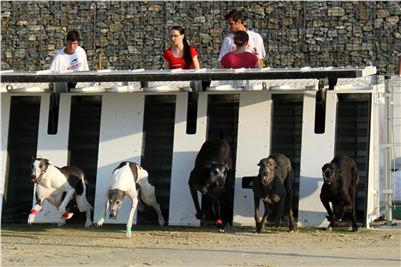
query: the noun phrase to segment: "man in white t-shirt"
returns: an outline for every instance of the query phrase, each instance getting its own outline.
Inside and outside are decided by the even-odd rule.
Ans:
[[[57,72],[63,72],[72,70],[81,71],[85,70],[89,70],[88,65],[86,53],[84,49],[79,46],[79,34],[75,31],[68,31],[66,39],[66,45],[63,49],[58,50],[52,61],[50,66],[50,70]]]
[[[74,30],[67,33],[66,42],[66,46],[63,48],[57,51],[50,65],[50,70],[57,73],[62,73],[68,71],[84,71],[89,70],[86,53],[84,49],[79,46],[79,35],[77,31]],[[49,120],[48,133],[53,134],[57,133],[58,125],[59,101],[61,92],[69,92],[71,88],[75,88],[76,84],[75,82],[70,83],[53,83],[53,91],[50,97],[50,109]]]
[[[67,33],[66,42],[66,46],[63,48],[58,50],[53,59],[50,66],[50,70],[55,72],[60,73],[68,71],[84,71],[89,70],[86,53],[84,49],[78,45],[80,40],[79,35],[77,31],[74,30]],[[68,88],[74,88],[76,83],[68,83]]]
[[[243,23],[244,18],[241,11],[235,10],[231,10],[225,17],[227,24],[230,28],[231,32],[224,39],[223,44],[221,48],[218,60],[220,64],[220,68],[222,67],[220,62],[224,55],[228,53],[236,50],[236,46],[234,43],[234,32],[239,31],[244,31],[248,33],[249,39],[248,44],[247,51],[257,54],[259,61],[259,66],[264,66],[264,60],[266,53],[263,41],[261,35],[252,31],[247,29]]]

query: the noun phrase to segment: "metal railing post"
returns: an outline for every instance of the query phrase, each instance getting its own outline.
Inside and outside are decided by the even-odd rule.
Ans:
[[[392,97],[392,93],[390,89],[389,83],[390,83],[391,76],[385,75],[385,95],[386,117],[386,155],[385,164],[386,168],[385,173],[385,187],[384,191],[385,199],[385,211],[386,225],[392,225],[392,196],[393,192],[392,187],[392,174],[391,170],[392,158],[392,145],[393,141],[392,134],[392,121],[393,117],[392,110],[393,104]]]

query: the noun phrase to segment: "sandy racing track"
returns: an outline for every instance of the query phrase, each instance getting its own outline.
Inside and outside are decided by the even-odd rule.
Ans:
[[[133,226],[133,239],[124,239],[124,225],[106,225],[101,228],[91,227],[86,229],[80,224],[68,224],[60,228],[52,224],[35,224],[30,226],[23,224],[3,224],[1,231],[1,250],[2,266],[158,266],[263,266],[267,267],[288,266],[401,266],[401,227],[387,227],[371,229],[362,228],[359,232],[353,233],[348,229],[342,228],[329,232],[319,229],[300,229],[296,232],[289,233],[286,228],[267,228],[263,234],[256,234],[255,229],[250,227],[233,228],[219,234],[214,228],[207,228],[144,226]]]

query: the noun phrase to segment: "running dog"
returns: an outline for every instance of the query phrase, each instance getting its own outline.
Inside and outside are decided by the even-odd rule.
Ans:
[[[213,201],[213,207],[217,217],[216,224],[220,231],[224,232],[224,225],[221,216],[221,198],[225,189],[225,184],[228,170],[230,170],[232,165],[230,145],[224,139],[210,139],[203,144],[196,158],[194,168],[191,172],[188,183],[193,201],[195,206],[197,219],[202,219],[204,215],[200,207],[197,192],[198,190],[204,195],[210,196]]]
[[[324,164],[322,168],[323,179],[324,181],[321,191],[320,198],[323,205],[329,214],[326,217],[330,223],[327,228],[327,230],[331,230],[336,221],[341,221],[345,212],[350,212],[352,215],[352,231],[358,231],[358,227],[356,223],[356,210],[355,212],[357,186],[359,182],[358,168],[354,160],[347,156],[343,155],[344,156],[337,156],[329,163]],[[330,206],[330,201],[333,205],[333,210]]]
[[[74,214],[66,212],[66,206],[74,196],[79,210],[86,213],[86,218],[85,227],[92,225],[91,218],[91,210],[93,209],[86,197],[87,187],[87,182],[83,171],[77,167],[71,166],[65,166],[60,168],[50,164],[48,159],[40,158],[33,158],[31,174],[31,178],[36,187],[36,203],[34,205],[28,218],[28,224],[32,224],[34,221],[37,213],[43,208],[44,199],[57,208],[60,215],[60,219],[59,226],[64,225],[67,219],[71,218]]]
[[[154,186],[149,183],[148,178],[148,172],[140,166],[134,162],[124,161],[126,162],[121,162],[117,168],[113,170],[110,182],[110,185],[106,193],[103,214],[101,218],[97,221],[97,226],[102,226],[105,219],[107,210],[108,210],[110,219],[116,219],[120,208],[126,195],[132,202],[129,217],[126,226],[126,238],[131,238],[132,234],[131,230],[133,222],[134,215],[138,206],[138,202],[142,201],[146,204],[154,208],[157,214],[159,224],[163,226],[165,223],[159,204],[157,203]]]
[[[280,226],[283,210],[288,215],[289,225],[289,230],[294,231],[297,227],[293,217],[292,207],[292,203],[294,179],[294,175],[290,160],[282,154],[272,154],[267,158],[261,159],[258,164],[259,168],[259,173],[253,184],[254,200],[254,209],[256,228],[257,233],[260,233],[266,222],[269,213],[270,205],[277,205],[278,211],[275,220],[275,227]],[[260,222],[259,209],[260,199],[262,199],[264,206],[264,214]]]

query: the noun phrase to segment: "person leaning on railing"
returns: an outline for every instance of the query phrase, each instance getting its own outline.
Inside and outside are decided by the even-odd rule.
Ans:
[[[228,53],[224,55],[220,62],[220,67],[237,69],[240,68],[262,68],[261,62],[258,57],[257,54],[247,51],[247,49],[249,38],[248,34],[244,31],[236,31],[234,34],[234,43],[236,46],[236,50]]]
[[[199,69],[200,66],[198,58],[198,51],[194,47],[190,46],[186,38],[185,31],[181,26],[173,26],[170,30],[171,47],[167,49],[163,55],[164,64],[164,68],[169,69]]]
[[[67,71],[85,71],[89,70],[87,59],[86,51],[81,47],[79,45],[80,38],[78,32],[74,30],[67,32],[66,40],[66,44],[64,48],[58,50],[53,59],[50,65],[50,70],[55,72],[60,73]],[[76,83],[68,83],[68,88],[75,88]]]
[[[234,33],[237,31],[243,31],[247,33],[249,37],[249,41],[246,49],[250,52],[257,54],[260,62],[260,66],[264,66],[264,58],[266,57],[266,53],[264,45],[263,40],[260,34],[254,32],[246,28],[244,24],[244,20],[245,18],[242,12],[236,9],[232,10],[225,16],[226,22],[231,32],[225,37],[219,54],[218,60],[220,63],[225,54],[235,51],[236,47],[234,40]]]

